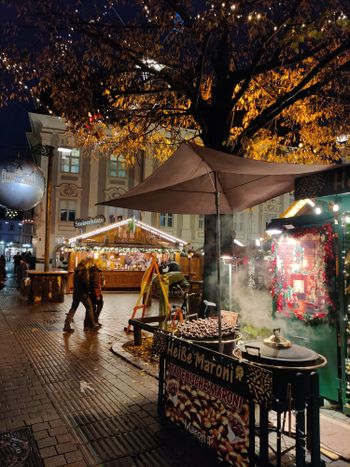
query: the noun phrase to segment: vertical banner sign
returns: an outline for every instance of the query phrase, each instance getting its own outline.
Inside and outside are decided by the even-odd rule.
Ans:
[[[201,443],[211,449],[215,450],[219,458],[231,465],[243,467],[248,467],[249,463],[249,407],[249,400],[268,407],[271,402],[272,394],[272,373],[259,367],[248,364],[163,333],[155,333],[154,342],[158,351],[165,359],[165,369],[162,398],[163,412],[166,418],[187,431]]]

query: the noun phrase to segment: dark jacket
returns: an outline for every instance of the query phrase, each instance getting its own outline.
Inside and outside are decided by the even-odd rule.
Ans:
[[[90,290],[93,297],[94,298],[99,299],[102,295],[102,290],[103,280],[102,275],[100,271],[97,266],[96,267],[95,265],[90,268],[89,272],[90,286]]]
[[[74,288],[73,293],[78,295],[89,294],[90,289],[89,276],[89,271],[86,266],[82,265],[78,265],[75,270],[74,273],[73,282]]]

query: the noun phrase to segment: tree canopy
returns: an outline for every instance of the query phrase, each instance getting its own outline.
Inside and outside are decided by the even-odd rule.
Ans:
[[[177,144],[184,138],[199,138],[206,146],[243,156],[275,161],[318,163],[336,160],[346,152],[349,129],[350,5],[348,0],[239,0],[234,1],[168,0],[89,1],[61,0],[3,0],[2,10],[7,7],[1,23],[3,48],[0,58],[1,103],[13,98],[32,96],[40,107],[65,118],[87,149],[103,153],[123,152],[131,161],[135,151],[144,148],[151,141],[154,146],[154,156],[163,159],[173,152]]]
[[[350,11],[349,0],[108,0],[2,0],[1,5],[0,104],[17,97],[34,99],[39,109],[66,118],[81,147],[93,155],[108,154],[123,154],[127,162],[133,162],[137,153],[151,143],[153,156],[161,160],[166,159],[184,138],[195,138],[207,147],[263,160],[299,163],[329,163],[347,154],[349,133]],[[214,245],[219,238],[213,217],[205,216],[205,270],[204,297],[218,303],[216,282],[208,280],[219,262]],[[232,242],[232,217],[223,219],[221,246],[230,246]]]

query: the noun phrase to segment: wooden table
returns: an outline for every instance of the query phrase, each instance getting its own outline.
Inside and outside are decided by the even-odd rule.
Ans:
[[[53,271],[46,271],[48,272],[33,270],[28,270],[28,276],[30,279],[30,283],[28,287],[28,300],[30,303],[51,302],[64,302],[64,298],[66,286],[68,272],[63,270]]]

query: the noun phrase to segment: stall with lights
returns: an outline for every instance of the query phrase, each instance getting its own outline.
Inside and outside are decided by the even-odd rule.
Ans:
[[[72,291],[72,274],[78,262],[88,257],[97,261],[103,273],[105,284],[105,289],[109,290],[120,289],[139,289],[143,275],[155,253],[159,263],[172,260],[180,262],[180,256],[185,247],[187,242],[146,224],[133,218],[128,218],[79,235],[68,240],[66,245],[62,247],[62,253],[67,255],[69,277],[67,290]]]
[[[322,397],[337,403],[346,414],[350,415],[350,182],[350,168],[346,166],[318,174],[302,177],[296,180],[295,195],[296,200],[311,199],[309,213],[293,217],[275,219],[270,226],[274,228],[272,247],[272,292],[274,308],[273,313],[275,318],[286,320],[289,337],[298,340],[327,358],[329,364],[320,370],[320,392]]]

